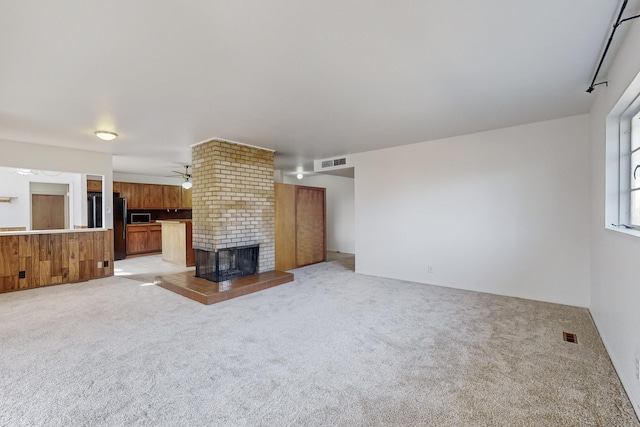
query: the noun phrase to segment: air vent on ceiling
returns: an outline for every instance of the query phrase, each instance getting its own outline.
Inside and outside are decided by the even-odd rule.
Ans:
[[[322,168],[331,167],[333,166],[333,161],[331,160],[325,160],[327,161],[322,161]]]
[[[347,165],[346,164],[346,158],[341,158],[339,159],[335,159],[333,162],[333,166]]]
[[[567,342],[573,343],[577,343],[578,342],[577,337],[577,335],[573,333],[563,332],[563,340]]]

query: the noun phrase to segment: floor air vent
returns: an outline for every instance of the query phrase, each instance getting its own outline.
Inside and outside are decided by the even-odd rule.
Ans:
[[[567,342],[573,343],[577,343],[578,342],[577,337],[577,335],[573,333],[563,332],[563,340]]]

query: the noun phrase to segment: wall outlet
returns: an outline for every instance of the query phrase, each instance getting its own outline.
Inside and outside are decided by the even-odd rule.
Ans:
[[[433,266],[429,265],[427,267],[428,274],[429,273],[433,274],[434,272]]]
[[[102,268],[102,263],[103,265],[102,261],[98,261],[97,264],[97,268]]]

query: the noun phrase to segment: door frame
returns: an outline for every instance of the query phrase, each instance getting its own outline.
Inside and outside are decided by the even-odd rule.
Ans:
[[[57,183],[32,182],[29,183],[29,219],[30,229],[33,230],[33,216],[32,195],[58,195],[64,196],[64,229],[70,229],[69,206],[69,184]]]

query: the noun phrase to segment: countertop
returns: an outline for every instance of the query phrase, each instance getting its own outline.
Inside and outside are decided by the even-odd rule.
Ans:
[[[80,229],[67,229],[45,230],[39,230],[17,231],[12,231],[0,232],[0,236],[13,235],[25,235],[48,234],[52,234],[75,233],[94,232],[99,231],[105,231],[110,230],[107,228],[84,228]]]

